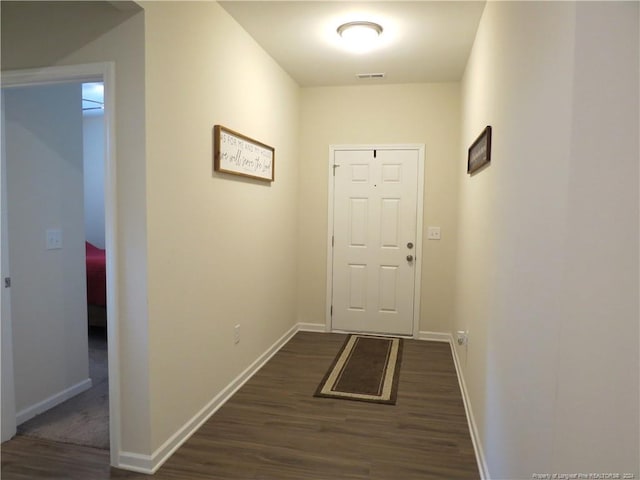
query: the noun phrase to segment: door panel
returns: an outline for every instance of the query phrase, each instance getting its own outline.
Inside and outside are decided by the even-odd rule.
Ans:
[[[375,150],[335,150],[334,155],[334,243],[333,258],[332,329],[408,335],[413,333],[414,269],[414,261],[407,261],[407,255],[416,253],[407,247],[408,242],[416,244],[418,169],[418,150]]]
[[[352,310],[364,310],[366,305],[366,283],[367,269],[366,265],[354,265],[352,264],[348,266],[349,270],[349,282],[348,289],[349,295],[348,308]]]
[[[368,204],[368,199],[364,198],[350,198],[350,215],[349,222],[351,235],[349,243],[351,247],[366,247],[367,238]]]
[[[13,369],[13,339],[10,301],[11,297],[9,288],[5,284],[5,278],[10,278],[10,273],[8,243],[8,238],[6,162],[6,156],[4,94],[3,90],[2,95],[1,123],[0,121],[1,137],[0,145],[1,151],[1,165],[0,182],[1,186],[0,201],[0,249],[1,260],[0,265],[0,286],[2,290],[0,304],[1,315],[0,322],[1,356],[0,360],[1,370],[1,398],[0,402],[1,416],[1,442],[9,441],[16,433],[15,385]]]
[[[383,198],[381,202],[380,230],[381,248],[399,248],[399,216],[400,199],[394,198]]]

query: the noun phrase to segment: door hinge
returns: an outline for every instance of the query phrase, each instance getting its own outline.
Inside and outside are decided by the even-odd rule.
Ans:
[[[333,235],[332,237],[332,247],[334,247],[335,243],[335,239]]]
[[[330,316],[332,316],[333,312],[333,305],[331,305],[330,310]]]
[[[6,288],[10,288],[11,286],[11,278],[9,277],[5,277],[4,280],[4,287]]]
[[[374,156],[373,154],[374,158],[377,158],[377,151],[375,148],[373,151]]]
[[[336,168],[340,167],[340,165],[336,164],[335,164],[332,166],[333,170],[333,176],[335,176]]]

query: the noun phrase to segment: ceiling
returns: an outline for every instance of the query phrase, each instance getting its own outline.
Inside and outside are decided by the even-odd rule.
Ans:
[[[14,1],[0,0],[0,18],[1,48],[0,61],[3,70],[14,70],[33,67],[33,65],[54,65],[83,46],[90,43],[140,11],[142,7],[131,1]],[[46,49],[42,46],[43,28],[49,26],[56,31],[55,37],[47,37]]]
[[[301,86],[328,86],[370,83],[400,83],[457,81],[461,79],[473,43],[485,1],[384,1],[362,2],[332,1],[251,1],[237,0],[219,2],[222,6],[279,64]],[[370,52],[362,54],[351,53],[342,48],[336,28],[343,23],[356,20],[375,21],[385,29],[379,39],[379,47]],[[357,80],[356,73],[385,73],[384,79]]]

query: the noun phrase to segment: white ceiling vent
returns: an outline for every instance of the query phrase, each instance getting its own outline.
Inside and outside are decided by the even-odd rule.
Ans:
[[[356,74],[356,78],[363,80],[364,79],[381,79],[385,77],[385,73],[359,73],[361,74]]]

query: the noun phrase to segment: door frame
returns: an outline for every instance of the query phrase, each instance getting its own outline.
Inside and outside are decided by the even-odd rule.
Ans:
[[[121,442],[121,423],[119,348],[118,308],[119,304],[116,279],[118,274],[117,227],[116,145],[115,120],[116,116],[115,105],[115,62],[94,63],[8,71],[1,73],[2,88],[25,87],[61,83],[84,82],[104,82],[104,120],[105,136],[104,149],[105,171],[105,237],[106,259],[107,311],[108,359],[109,396],[110,464],[116,466]]]
[[[327,235],[327,265],[326,288],[325,328],[326,332],[339,331],[332,328],[333,264],[333,247],[332,243],[334,226],[334,171],[333,167],[335,152],[341,150],[345,151],[366,150],[412,150],[418,152],[418,186],[416,212],[416,240],[414,279],[413,326],[413,338],[418,338],[419,331],[422,266],[422,242],[424,205],[425,157],[425,144],[365,144],[343,145],[329,145],[328,180],[328,212]]]

